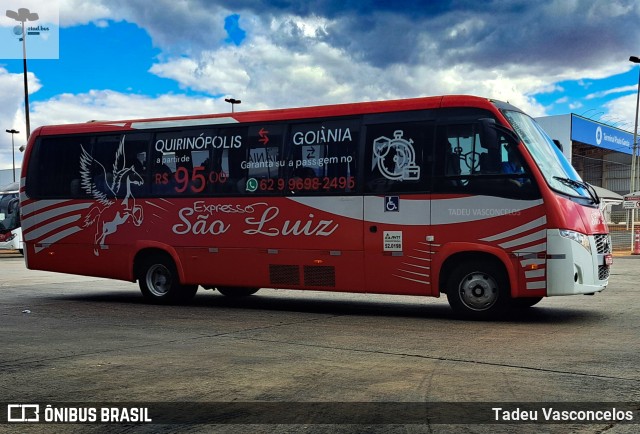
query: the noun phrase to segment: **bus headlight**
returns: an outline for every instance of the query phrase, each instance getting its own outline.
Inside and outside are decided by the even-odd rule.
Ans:
[[[570,239],[580,244],[591,254],[591,247],[588,236],[578,232],[570,230],[562,230],[562,228],[559,232],[561,236],[565,238]]]

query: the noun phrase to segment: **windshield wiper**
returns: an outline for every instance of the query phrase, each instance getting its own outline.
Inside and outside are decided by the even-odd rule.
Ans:
[[[597,193],[594,188],[590,184],[583,181],[579,181],[568,178],[556,176],[553,176],[553,178],[573,188],[574,188],[577,192],[579,188],[586,190],[594,204],[600,204],[600,199]]]

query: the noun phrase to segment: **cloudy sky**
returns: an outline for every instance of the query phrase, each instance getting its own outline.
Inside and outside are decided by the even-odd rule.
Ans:
[[[1,0],[0,44],[21,44],[12,32],[17,22],[5,17],[5,10],[26,7],[39,14],[41,23],[51,14],[59,24],[59,59],[29,59],[31,130],[45,124],[79,122],[95,119],[115,119],[223,112],[230,109],[224,98],[232,97],[243,100],[237,110],[249,110],[388,99],[456,93],[480,95],[508,101],[534,116],[577,113],[632,131],[639,68],[628,60],[631,55],[640,56],[640,3],[636,0],[393,0],[153,0]],[[0,59],[0,128],[25,131],[22,60]],[[0,133],[0,168],[11,168],[11,135]],[[26,141],[23,133],[15,136],[16,149]],[[29,35],[26,47],[37,42]],[[15,156],[20,166],[21,153]]]

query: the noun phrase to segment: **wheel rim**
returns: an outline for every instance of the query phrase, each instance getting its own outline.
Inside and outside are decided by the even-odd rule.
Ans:
[[[461,302],[468,308],[477,311],[482,311],[491,308],[496,302],[499,296],[499,292],[497,283],[493,277],[483,272],[476,271],[468,274],[461,282],[459,288],[459,294]]]
[[[159,297],[165,296],[169,292],[171,285],[171,272],[163,265],[157,264],[150,267],[146,275],[146,283],[150,293]]]

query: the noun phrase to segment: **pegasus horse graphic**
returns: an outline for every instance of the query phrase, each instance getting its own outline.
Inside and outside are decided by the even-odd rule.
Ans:
[[[104,246],[106,237],[116,232],[119,226],[131,218],[135,226],[141,226],[143,219],[143,210],[141,206],[137,205],[131,191],[131,185],[141,186],[144,182],[142,176],[136,171],[133,164],[128,166],[125,160],[124,143],[124,135],[118,147],[112,172],[108,173],[104,166],[81,147],[80,165],[81,177],[81,186],[86,193],[94,198],[98,202],[89,211],[84,220],[84,228],[96,224],[94,255],[99,256],[100,249]],[[119,193],[124,186],[125,190],[124,198]],[[92,171],[95,177],[91,177]],[[118,197],[122,198],[119,202]]]

